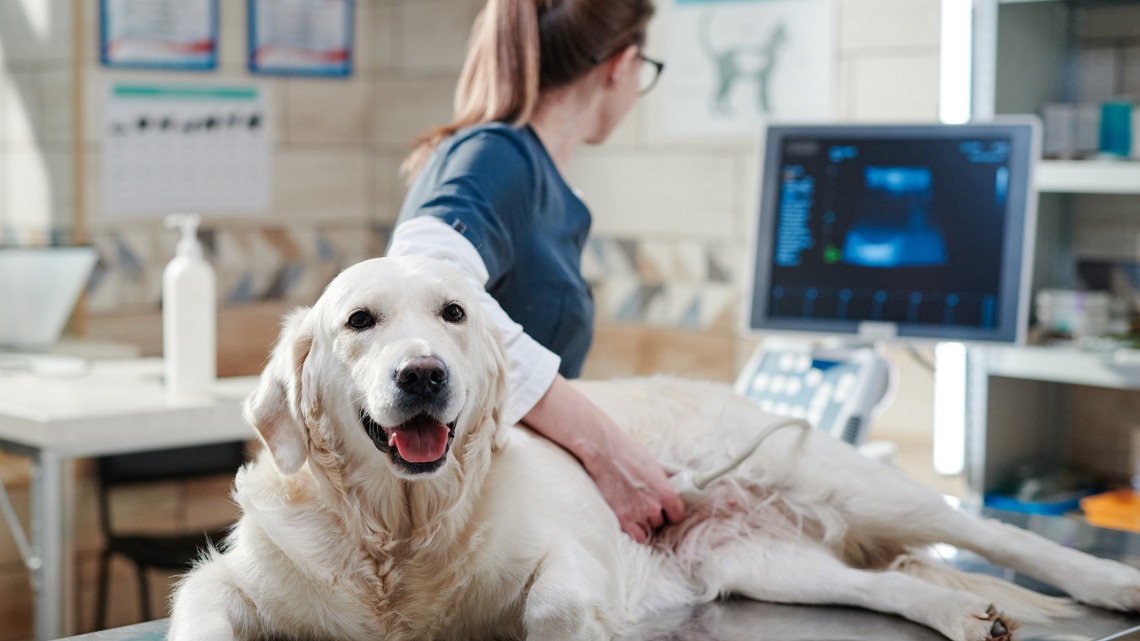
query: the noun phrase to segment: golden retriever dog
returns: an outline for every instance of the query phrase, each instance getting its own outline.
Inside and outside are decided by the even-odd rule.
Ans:
[[[955,511],[938,495],[819,431],[779,430],[735,472],[717,481],[703,501],[690,505],[684,522],[663,528],[647,546],[630,540],[580,464],[556,444],[499,418],[506,391],[503,353],[470,285],[448,266],[431,258],[372,259],[347,269],[330,284],[314,307],[290,313],[258,388],[246,402],[245,413],[266,445],[258,459],[239,472],[233,493],[244,513],[220,552],[212,551],[182,580],[173,599],[171,641],[250,639],[454,639],[604,640],[620,636],[639,619],[731,594],[775,602],[850,605],[901,615],[959,641],[1010,638],[1017,618],[1065,616],[1071,608],[1067,600],[1045,597],[989,577],[957,573],[921,556],[921,549],[938,541],[976,551],[993,561],[1062,588],[1078,601],[1123,611],[1140,608],[1140,570],[1055,545],[1024,530]],[[667,469],[710,469],[728,460],[734,448],[777,420],[722,385],[652,377],[646,380],[581,383],[579,388],[657,456]]]

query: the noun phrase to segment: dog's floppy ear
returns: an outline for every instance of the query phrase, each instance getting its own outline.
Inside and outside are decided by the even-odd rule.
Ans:
[[[304,307],[291,312],[286,318],[269,362],[262,373],[258,387],[244,402],[244,416],[257,430],[269,449],[279,470],[286,475],[295,473],[304,463],[307,457],[307,443],[300,406],[302,368],[313,343],[313,325],[310,308]]]
[[[493,450],[497,450],[506,443],[510,426],[503,423],[509,391],[508,385],[507,362],[499,330],[492,325],[488,324],[489,328],[486,333],[486,341],[493,372],[489,391],[492,405],[491,412],[495,430],[492,441]]]

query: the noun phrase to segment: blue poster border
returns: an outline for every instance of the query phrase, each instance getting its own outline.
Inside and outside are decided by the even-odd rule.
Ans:
[[[259,66],[256,60],[256,53],[260,43],[257,31],[257,4],[264,0],[247,0],[247,65],[250,72],[257,75],[269,76],[292,77],[346,78],[352,76],[355,53],[354,29],[355,21],[355,0],[342,0],[346,3],[345,40],[348,55],[343,64],[338,67],[326,68],[318,68],[306,66],[287,67],[277,66],[266,68]]]
[[[213,71],[217,69],[218,60],[220,12],[219,0],[210,0],[211,19],[210,24],[210,31],[213,47],[206,61],[202,62],[156,61],[151,62],[143,61],[132,61],[126,62],[112,60],[109,55],[110,22],[108,3],[113,0],[99,0],[100,31],[100,61],[104,67],[116,69],[205,71]]]

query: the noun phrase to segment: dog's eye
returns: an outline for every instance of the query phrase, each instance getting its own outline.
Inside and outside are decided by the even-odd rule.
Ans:
[[[349,327],[359,330],[367,329],[375,325],[375,319],[369,312],[361,310],[353,313],[349,318],[347,323]]]
[[[459,305],[452,303],[445,306],[442,312],[442,315],[445,320],[452,323],[461,323],[465,318],[465,311]]]

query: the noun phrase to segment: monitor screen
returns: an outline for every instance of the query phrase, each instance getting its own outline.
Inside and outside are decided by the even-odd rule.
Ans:
[[[748,322],[748,329],[856,333],[865,322],[892,324],[898,335],[938,339],[1018,342],[1024,335],[1027,289],[1027,232],[1032,232],[1035,200],[1029,188],[1037,130],[1031,121],[1014,124],[976,125],[770,127],[768,134]]]

